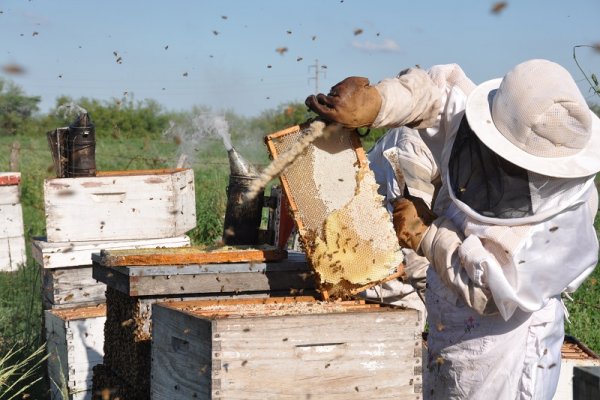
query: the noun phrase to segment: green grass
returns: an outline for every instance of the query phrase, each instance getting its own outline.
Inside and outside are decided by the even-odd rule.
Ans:
[[[569,322],[565,326],[566,333],[576,337],[596,353],[600,355],[600,268],[596,267],[594,271],[576,292],[571,295],[572,300],[564,299],[569,315]],[[600,232],[600,216],[596,214],[595,224],[596,232]]]

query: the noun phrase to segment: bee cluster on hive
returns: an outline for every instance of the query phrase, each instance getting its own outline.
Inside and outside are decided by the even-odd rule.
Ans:
[[[377,193],[378,186],[373,173],[369,168],[356,131],[333,126],[326,126],[319,120],[307,126],[300,126],[267,136],[267,144],[273,158],[283,157],[300,142],[305,134],[316,136],[280,175],[285,190],[291,205],[304,249],[312,267],[319,275],[321,288],[326,290],[333,296],[344,297],[355,289],[375,284],[392,275],[403,260],[403,256],[389,214],[385,208],[382,196]]]

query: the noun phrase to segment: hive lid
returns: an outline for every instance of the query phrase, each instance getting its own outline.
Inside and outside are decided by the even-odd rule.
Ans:
[[[141,249],[103,250],[98,254],[92,254],[92,260],[104,266],[110,267],[129,266],[148,266],[198,264],[211,264],[241,262],[257,262],[282,260],[287,257],[287,252],[274,246],[263,245],[265,246],[238,246],[204,247],[194,246],[190,247]]]
[[[0,172],[0,186],[5,186],[16,185],[20,184],[21,176],[22,175],[18,172]]]

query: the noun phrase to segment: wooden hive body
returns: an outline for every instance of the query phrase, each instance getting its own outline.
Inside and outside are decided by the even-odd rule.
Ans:
[[[268,300],[226,301],[227,305],[220,311],[197,312],[208,302],[198,301],[156,304],[153,311],[152,370],[152,399],[268,400],[333,399],[343,400],[362,399],[417,399],[421,397],[421,341],[417,311],[351,303],[331,305],[334,311],[317,313],[301,311],[313,308],[315,300],[295,299],[300,310],[296,315],[285,315],[275,306],[269,313],[253,315],[250,303],[288,301],[274,298]],[[238,307],[244,307],[240,316]]]
[[[48,375],[51,386],[51,399],[60,400],[91,399],[92,378],[93,374],[92,370],[95,365],[101,364],[103,359],[104,325],[106,318],[106,309],[104,305],[66,309],[45,311],[45,326],[47,339],[48,359]],[[64,399],[65,394],[69,397]]]
[[[16,172],[9,172],[7,173],[0,173],[0,271],[10,272],[18,270],[18,267],[26,262],[26,257],[23,218],[22,207],[20,203],[20,173]]]
[[[173,237],[182,235],[196,226],[194,176],[192,169],[173,169],[171,170],[121,171],[98,172],[97,176],[91,177],[65,178],[47,179],[44,184],[44,195],[46,216],[47,240],[51,242],[61,242],[99,240],[134,240]]]
[[[186,235],[172,238],[118,241],[93,241],[61,243],[48,242],[45,238],[37,238],[32,241],[32,255],[42,270],[42,297],[44,309],[49,309],[91,305],[105,302],[106,284],[97,280],[93,277],[92,264],[92,254],[105,249],[123,249],[185,247],[190,245],[190,239]]]

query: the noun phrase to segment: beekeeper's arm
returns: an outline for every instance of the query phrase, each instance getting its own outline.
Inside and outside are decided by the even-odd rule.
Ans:
[[[438,116],[442,102],[442,92],[424,70],[414,68],[401,73],[398,77],[384,80],[375,86],[371,86],[367,78],[357,77],[349,77],[332,87],[328,95],[321,94],[309,96],[305,102],[309,108],[327,120],[341,124],[349,128],[370,127],[389,127],[406,126],[419,129],[433,126]]]

